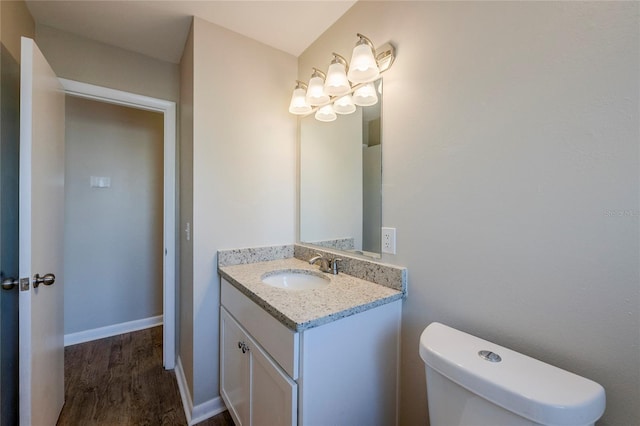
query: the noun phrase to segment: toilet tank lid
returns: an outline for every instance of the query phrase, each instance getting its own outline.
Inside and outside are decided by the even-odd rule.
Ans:
[[[439,323],[432,323],[423,332],[420,339],[420,356],[427,365],[455,383],[491,402],[532,421],[545,425],[572,426],[592,424],[603,415],[605,407],[605,392],[603,387],[595,382],[551,365]],[[494,358],[494,363],[479,356],[479,351],[488,351],[498,355],[501,359],[498,363],[495,356],[488,354],[487,358]]]

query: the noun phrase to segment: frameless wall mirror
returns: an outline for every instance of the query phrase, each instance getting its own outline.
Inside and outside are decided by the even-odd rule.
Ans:
[[[301,119],[300,136],[300,242],[379,258],[381,242],[381,217],[382,147],[381,130],[382,78],[374,82],[379,100],[375,105],[363,107],[359,106],[353,114],[339,115],[334,122],[319,122],[311,115]]]

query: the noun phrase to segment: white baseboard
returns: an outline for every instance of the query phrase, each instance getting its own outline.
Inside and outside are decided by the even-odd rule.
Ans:
[[[117,324],[74,333],[66,334],[64,337],[64,346],[68,346],[122,334],[153,327],[163,324],[163,315]]]
[[[175,370],[176,378],[183,405],[185,416],[189,425],[191,425],[191,412],[193,405],[187,382],[182,365],[180,356],[178,356],[176,361]]]
[[[194,407],[189,424],[191,426],[201,422],[214,416],[226,410],[227,409],[222,400],[220,396],[218,396]]]
[[[226,410],[226,407],[219,396],[198,405],[194,407],[180,358],[178,355],[175,370],[176,378],[178,385],[188,426],[194,425],[214,416]]]

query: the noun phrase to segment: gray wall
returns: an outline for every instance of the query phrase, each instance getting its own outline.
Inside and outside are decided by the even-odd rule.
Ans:
[[[291,90],[297,72],[296,59],[292,56],[196,17],[194,21],[193,88],[193,220],[192,224],[193,264],[193,281],[182,285],[193,285],[193,361],[193,401],[196,406],[218,398],[219,279],[216,254],[218,249],[285,244],[294,241],[295,196],[296,180],[296,119],[288,113]]]
[[[65,334],[162,315],[163,203],[163,119],[161,114],[67,96],[66,109],[65,224]],[[112,180],[110,188],[91,188],[90,176],[108,177]]]
[[[180,146],[179,153],[180,169],[179,226],[181,231],[179,235],[180,252],[179,273],[180,280],[179,293],[179,333],[178,352],[185,376],[192,396],[193,394],[193,308],[194,304],[193,295],[193,241],[184,230],[193,223],[193,106],[194,87],[193,26],[192,24],[181,60],[180,129]]]
[[[640,419],[639,222],[639,6],[637,2],[358,2],[299,58],[300,70],[327,66],[332,51],[348,56],[356,40],[355,31],[368,35],[378,46],[390,40],[398,47],[396,64],[384,77],[383,160],[383,225],[397,227],[397,256],[383,255],[384,261],[409,267],[409,293],[402,312],[401,424],[426,424],[427,412],[424,366],[417,352],[420,333],[430,323],[437,320],[598,381],[607,389],[607,409],[601,425],[633,425]]]
[[[21,54],[21,36],[33,38],[35,34],[35,23],[24,1],[20,0],[15,1],[2,1],[0,9],[1,22],[0,23],[2,44],[4,45],[10,55],[19,63]]]
[[[36,42],[54,71],[60,77],[162,99],[179,101],[179,93],[180,72],[177,64],[166,62],[74,35],[63,31],[39,24],[36,28]]]

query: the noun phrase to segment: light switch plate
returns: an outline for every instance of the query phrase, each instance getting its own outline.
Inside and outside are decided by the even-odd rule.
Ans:
[[[390,254],[396,254],[396,228],[382,227],[382,252]]]
[[[111,181],[110,177],[98,176],[91,176],[90,179],[90,186],[93,188],[110,188],[111,186]]]

